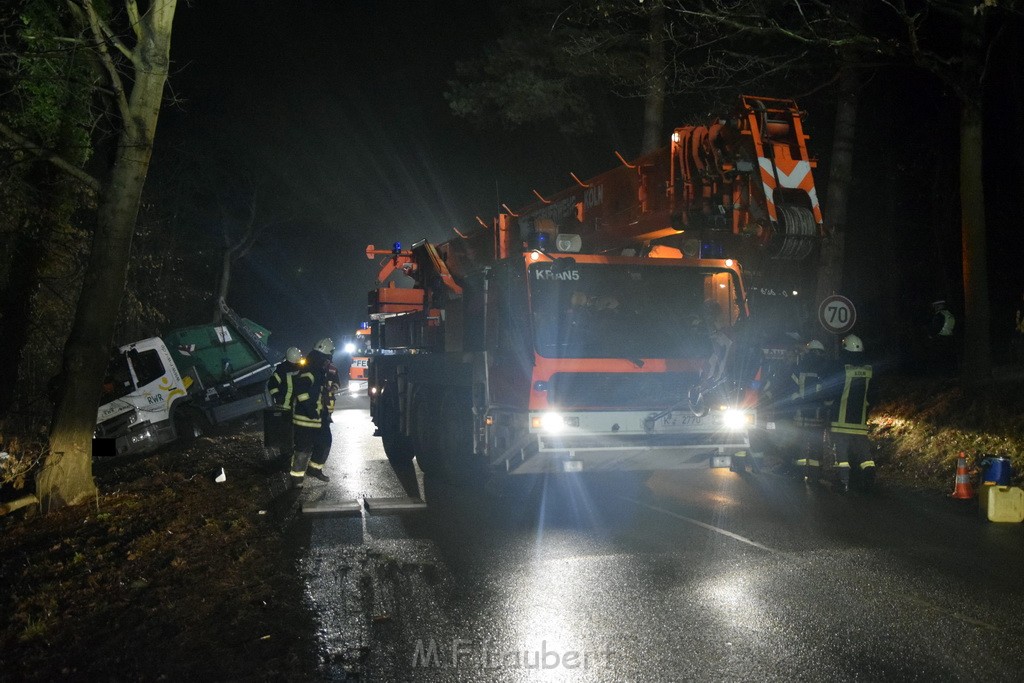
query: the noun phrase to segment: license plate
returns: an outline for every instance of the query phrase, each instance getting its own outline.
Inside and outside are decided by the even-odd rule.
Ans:
[[[773,422],[767,422],[766,425],[766,430],[775,430],[777,425]]]
[[[581,472],[583,468],[583,465],[582,461],[565,461],[563,464],[563,472]]]
[[[702,424],[702,417],[699,417],[691,415],[669,415],[664,418],[663,423],[666,426],[697,425]]]

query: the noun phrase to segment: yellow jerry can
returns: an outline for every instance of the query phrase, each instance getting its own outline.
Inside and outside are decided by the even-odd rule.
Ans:
[[[1024,522],[1024,490],[1019,487],[1007,486],[986,485],[981,487],[979,494],[979,499],[981,511],[986,514],[989,520],[995,522]]]

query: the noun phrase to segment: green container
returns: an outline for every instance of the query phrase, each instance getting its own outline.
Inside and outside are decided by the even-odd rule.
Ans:
[[[206,386],[235,379],[244,376],[255,367],[267,362],[257,350],[237,331],[228,324],[208,324],[178,329],[166,335],[164,340],[175,363],[183,376],[187,374],[194,368],[201,382]],[[242,319],[243,324],[266,345],[270,334],[267,329],[247,319]]]

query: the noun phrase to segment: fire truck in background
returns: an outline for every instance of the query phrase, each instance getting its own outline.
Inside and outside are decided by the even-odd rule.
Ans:
[[[349,381],[348,392],[353,395],[365,393],[367,389],[367,373],[370,350],[370,328],[369,323],[362,323],[360,328],[356,330],[355,334],[345,345],[344,350],[350,357],[351,361],[349,367]]]
[[[437,245],[422,240],[407,250],[397,243],[389,249],[367,248],[368,259],[384,258],[369,303],[371,347],[368,374],[371,414],[389,460],[405,464],[415,457],[423,471],[459,477],[481,470],[521,473],[684,468],[729,465],[730,456],[749,447],[749,433],[754,425],[760,350],[753,337],[746,279],[751,273],[762,297],[788,299],[802,287],[792,261],[806,259],[814,250],[821,222],[799,109],[793,101],[744,96],[734,117],[675,130],[671,145],[608,172],[573,186],[516,211],[507,208],[489,225]],[[412,286],[397,287],[395,275],[411,277]],[[754,264],[744,273],[738,259]]]

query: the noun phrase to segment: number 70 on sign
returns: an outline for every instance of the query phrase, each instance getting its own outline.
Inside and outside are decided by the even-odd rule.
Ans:
[[[831,295],[823,300],[818,311],[819,322],[825,330],[834,334],[842,334],[851,330],[856,321],[856,311],[852,302],[844,296],[838,295]]]

